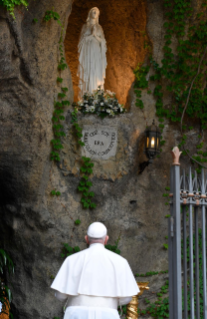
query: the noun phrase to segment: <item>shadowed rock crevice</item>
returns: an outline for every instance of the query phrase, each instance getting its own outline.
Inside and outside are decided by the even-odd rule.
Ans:
[[[9,16],[9,19],[7,19],[8,26],[10,30],[10,32],[13,37],[15,42],[15,46],[12,53],[14,58],[18,58],[17,57],[20,59],[20,63],[19,67],[20,69],[20,73],[24,81],[30,85],[32,85],[32,80],[30,72],[30,68],[28,64],[28,62],[24,56],[25,54],[25,48],[22,42],[23,42],[23,38],[22,31],[21,27],[22,21],[14,21],[12,20],[13,18]]]
[[[5,165],[3,169],[1,167],[0,172],[0,181],[1,179],[0,188],[0,202],[2,206],[7,205],[14,205],[18,203],[25,194],[25,188],[24,181],[19,181],[18,178],[13,175],[14,171],[12,172],[9,166],[6,169]]]

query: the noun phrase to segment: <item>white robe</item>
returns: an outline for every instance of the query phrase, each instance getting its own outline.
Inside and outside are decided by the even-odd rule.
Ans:
[[[119,315],[117,310],[108,308],[92,307],[68,307],[66,310],[65,314],[64,319],[120,319]]]
[[[64,319],[68,318],[73,319],[71,312],[73,309],[74,318],[97,319],[107,319],[107,311],[111,311],[111,318],[117,319],[113,316],[118,314],[117,310],[111,308],[117,308],[110,305],[114,304],[112,299],[117,299],[117,305],[127,304],[131,299],[132,296],[138,294],[139,290],[138,286],[130,267],[126,259],[106,249],[103,244],[98,243],[90,244],[90,247],[66,258],[55,278],[51,286],[52,289],[56,290],[56,297],[61,300],[62,300],[68,297],[73,301],[77,298],[71,296],[91,296],[92,300],[92,304],[87,308],[83,302],[83,307],[73,307],[73,302],[71,307],[69,302]],[[97,312],[96,304],[101,312]],[[105,296],[105,307],[104,304],[104,298],[100,298]]]
[[[104,83],[106,75],[106,68],[107,64],[106,57],[106,42],[103,30],[99,23],[94,26],[85,24],[82,29],[78,46],[79,58],[79,65],[77,74],[79,78],[80,97],[82,98],[84,92],[86,91],[93,92],[93,90],[97,90],[98,86],[101,86],[102,90],[104,87]],[[93,28],[95,28],[95,31],[100,42],[93,35],[91,39],[89,36],[93,33]]]

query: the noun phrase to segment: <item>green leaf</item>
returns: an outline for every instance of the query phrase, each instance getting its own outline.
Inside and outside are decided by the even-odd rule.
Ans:
[[[63,78],[57,77],[57,82],[62,83],[63,82]]]
[[[74,252],[79,252],[80,250],[79,246],[75,246],[74,248]]]
[[[82,222],[78,219],[77,220],[76,219],[74,223],[76,224],[74,225],[80,225],[81,223]]]
[[[63,100],[62,103],[64,106],[68,105],[69,107],[70,103],[68,100]]]
[[[67,68],[67,64],[63,63],[61,63],[58,65],[58,69],[59,71],[64,70]]]
[[[58,93],[58,98],[62,98],[61,99],[67,96],[66,95],[65,93]]]
[[[94,192],[89,192],[88,195],[90,197],[94,197]]]
[[[68,88],[66,87],[62,87],[61,89],[64,93],[68,91]]]
[[[78,140],[78,144],[81,146],[85,146],[85,143],[80,140]]]
[[[91,203],[90,206],[91,210],[92,209],[96,208],[96,204],[95,203]]]
[[[53,196],[57,195],[56,194],[56,190],[52,190],[50,194]]]

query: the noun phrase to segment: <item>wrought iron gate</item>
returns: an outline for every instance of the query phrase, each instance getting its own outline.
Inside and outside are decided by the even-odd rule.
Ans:
[[[179,149],[175,147],[172,152],[174,158],[174,162],[171,168],[170,185],[170,212],[168,236],[169,256],[169,303],[170,319],[201,319],[199,318],[207,319],[206,284],[206,217],[207,195],[207,177],[205,178],[203,168],[200,176],[195,172],[192,173],[191,168],[186,173],[184,169],[181,176],[180,171],[179,157],[180,155]]]

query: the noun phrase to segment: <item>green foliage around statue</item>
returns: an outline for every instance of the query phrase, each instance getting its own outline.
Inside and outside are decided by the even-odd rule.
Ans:
[[[112,117],[113,117],[120,114],[120,113],[124,113],[126,110],[123,105],[119,103],[116,97],[115,93],[108,90],[105,91],[101,89],[99,85],[98,89],[93,92],[94,93],[85,92],[82,98],[78,103],[74,103],[74,106],[82,113],[86,115],[87,114],[96,114],[100,117],[103,118],[107,116]]]

